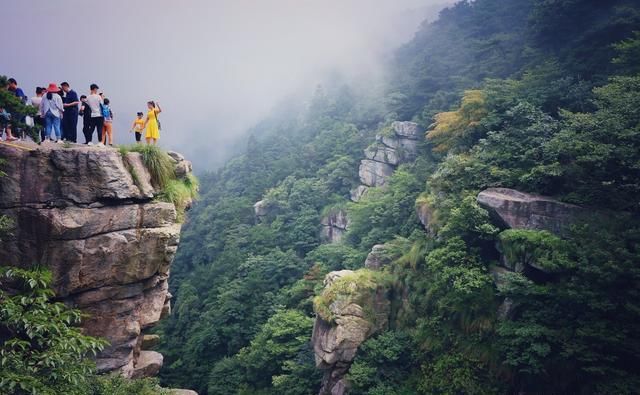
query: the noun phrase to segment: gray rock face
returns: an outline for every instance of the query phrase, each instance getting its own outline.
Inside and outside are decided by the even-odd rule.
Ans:
[[[348,371],[359,347],[367,338],[386,327],[390,309],[390,305],[384,290],[380,289],[375,294],[372,308],[375,313],[376,318],[374,323],[365,313],[362,306],[358,305],[352,298],[348,297],[337,298],[330,306],[331,313],[335,318],[331,323],[317,316],[314,325],[312,339],[317,367],[325,372],[319,394],[324,395],[335,394],[344,395],[348,387],[344,377]],[[350,270],[342,270],[327,274],[324,284],[326,288],[331,286],[336,280],[355,274]],[[358,288],[355,283],[351,288]]]
[[[198,395],[198,393],[196,391],[183,389],[170,389],[169,391],[170,395]]]
[[[3,170],[8,174],[0,179],[0,213],[13,219],[15,226],[11,237],[4,240],[0,253],[0,264],[24,267],[35,265],[47,266],[52,272],[54,291],[58,297],[89,315],[82,324],[87,334],[108,339],[110,345],[96,357],[99,372],[119,370],[126,376],[148,372],[150,368],[137,369],[143,332],[159,320],[169,303],[168,284],[169,268],[177,249],[181,226],[177,223],[175,207],[170,203],[154,202],[149,173],[137,153],[128,153],[124,158],[115,149],[80,146],[65,149],[61,146],[37,146],[24,143],[24,150],[0,144],[0,156],[6,160]]]
[[[396,134],[397,135],[403,138],[415,140],[419,140],[422,136],[422,131],[417,123],[405,121],[404,122],[398,121],[392,122],[392,127]]]
[[[153,351],[141,351],[135,363],[131,378],[135,379],[139,378],[150,377],[156,376],[160,370],[163,364],[163,357],[160,353]]]
[[[376,187],[384,186],[388,177],[393,174],[394,168],[388,164],[371,160],[362,160],[359,169],[359,176],[361,181],[365,186]]]
[[[376,146],[378,145],[367,148],[364,152],[366,158],[375,161],[390,164],[388,165],[397,166],[400,162],[400,158],[399,158],[396,150],[392,148],[384,146]]]
[[[546,230],[558,234],[564,233],[567,229],[583,211],[581,207],[560,202],[549,197],[524,193],[516,190],[505,188],[490,188],[481,192],[477,198],[478,204],[489,211],[492,216],[506,227],[516,229],[525,229]]]
[[[378,244],[373,246],[371,251],[368,255],[365,262],[364,266],[369,269],[374,270],[378,270],[383,267],[391,263],[393,259],[392,258],[387,250],[386,246],[382,244]]]
[[[348,229],[349,221],[345,210],[339,209],[341,210],[336,210],[330,213],[321,219],[322,230],[321,231],[321,238],[324,242],[333,243],[339,243]]]
[[[357,202],[359,201],[365,196],[369,189],[370,188],[364,185],[360,185],[350,191],[350,198],[353,202]]]
[[[254,204],[254,215],[259,219],[267,215],[268,214],[268,210],[267,203],[265,200],[260,200]]]
[[[417,124],[412,122],[394,122],[391,126],[391,135],[385,134],[376,135],[376,142],[364,151],[365,159],[361,161],[359,175],[362,185],[351,192],[351,200],[357,202],[366,190],[360,187],[381,187],[385,185],[387,179],[393,172],[395,168],[402,163],[415,159],[418,147],[418,141],[421,137],[422,132]]]

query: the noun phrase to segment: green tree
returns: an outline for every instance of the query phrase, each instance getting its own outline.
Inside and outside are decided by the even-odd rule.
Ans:
[[[88,358],[104,348],[106,342],[82,334],[81,329],[75,326],[80,322],[82,316],[79,311],[69,308],[63,303],[53,301],[54,293],[50,288],[51,282],[51,273],[42,269],[27,270],[16,268],[5,267],[0,269],[0,388],[3,392],[16,395],[25,394],[57,395],[61,393],[84,395],[94,367]]]

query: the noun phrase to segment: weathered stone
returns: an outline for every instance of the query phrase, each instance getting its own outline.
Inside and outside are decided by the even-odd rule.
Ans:
[[[0,254],[1,264],[23,267],[38,265],[48,267],[52,272],[55,295],[88,315],[82,323],[85,333],[107,339],[110,344],[95,358],[99,373],[119,370],[126,376],[157,370],[151,367],[158,364],[138,361],[141,330],[156,323],[168,309],[168,273],[179,242],[180,225],[176,223],[176,208],[170,203],[152,202],[153,189],[134,181],[127,167],[132,168],[148,182],[150,178],[138,155],[127,153],[124,162],[117,149],[80,146],[67,148],[57,145],[39,146],[27,143],[19,143],[24,149],[0,145],[0,157],[7,159],[7,177],[0,177],[0,213],[13,219],[16,226],[11,236],[4,239]]]
[[[137,152],[127,152],[124,157],[125,162],[128,166],[129,172],[131,175],[134,183],[139,189],[142,195],[149,198],[153,197],[154,189],[151,183],[151,176],[143,162],[141,153]]]
[[[268,213],[268,206],[266,200],[260,200],[254,204],[254,213],[257,218],[265,217]]]
[[[167,153],[174,161],[178,162],[185,161],[185,157],[181,154],[177,152],[173,151],[167,151]]]
[[[177,177],[182,179],[184,178],[191,173],[192,173],[192,163],[189,161],[180,161],[175,165],[174,169],[176,176]]]
[[[169,391],[170,395],[198,395],[198,393],[196,391],[183,389],[169,389]]]
[[[393,260],[393,258],[387,250],[386,246],[382,244],[378,244],[373,246],[371,251],[368,255],[365,262],[364,267],[374,270],[378,270],[384,266],[390,264]]]
[[[135,379],[155,376],[160,370],[163,364],[163,357],[160,353],[153,351],[141,351],[139,357],[134,365],[134,369],[131,378]]]
[[[326,242],[333,243],[339,243],[346,232],[348,230],[349,222],[346,211],[342,209],[330,211],[330,213],[321,219],[322,230],[321,231],[321,239]]]
[[[396,166],[400,163],[400,159],[395,149],[381,145],[375,145],[367,148],[364,152],[366,158],[374,161],[386,163],[393,166]]]
[[[369,187],[364,185],[360,185],[350,191],[350,198],[353,202],[357,202],[359,201],[365,196],[369,189]]]
[[[422,136],[422,131],[418,124],[413,122],[406,121],[402,122],[400,121],[396,121],[392,123],[392,128],[396,134],[401,137],[407,139],[419,140]]]
[[[386,184],[386,179],[393,174],[394,168],[389,164],[368,160],[362,160],[359,169],[359,176],[362,183],[367,186],[374,187],[382,186]]]
[[[0,156],[6,160],[3,170],[6,174],[0,189],[0,207],[6,208],[29,204],[67,205],[72,204],[88,204],[96,202],[133,199],[144,200],[150,199],[134,183],[131,175],[126,168],[122,157],[116,149],[93,149],[84,145],[66,149],[59,145],[36,146],[30,151],[0,144]],[[26,148],[31,145],[23,143]]]
[[[505,227],[517,229],[525,229],[546,230],[558,234],[563,234],[567,229],[583,211],[581,207],[557,201],[549,197],[524,193],[516,190],[505,188],[491,188],[481,192],[477,198],[478,204],[488,210],[491,215]]]
[[[390,309],[390,305],[386,295],[386,291],[380,289],[375,293],[373,305],[367,307],[372,309],[375,316],[367,317],[362,306],[357,304],[349,297],[338,297],[330,304],[329,308],[333,317],[333,322],[328,322],[317,315],[314,325],[312,339],[317,367],[325,371],[323,378],[320,394],[343,394],[347,386],[343,379],[356,355],[359,346],[370,336],[386,327]],[[342,270],[329,273],[324,280],[325,287],[329,287],[340,278],[354,274],[352,270]]]
[[[142,340],[141,346],[142,350],[149,350],[157,346],[160,342],[160,336],[155,334],[145,334],[147,335],[143,335]]]

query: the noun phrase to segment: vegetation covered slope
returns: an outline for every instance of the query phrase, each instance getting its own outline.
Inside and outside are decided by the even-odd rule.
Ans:
[[[391,242],[397,252],[397,261],[385,269],[395,287],[409,295],[395,303],[389,330],[365,342],[348,376],[354,394],[475,393],[634,393],[640,380],[638,340],[640,273],[637,266],[640,242],[637,198],[640,186],[640,76],[638,66],[640,7],[633,1],[464,0],[442,13],[438,21],[423,25],[413,40],[398,51],[387,95],[368,101],[346,86],[328,86],[317,91],[306,109],[293,107],[257,126],[244,154],[202,180],[202,199],[191,213],[172,273],[175,300],[174,314],[161,328],[165,361],[161,379],[172,386],[191,387],[205,394],[304,394],[317,392],[319,381],[310,344],[313,296],[319,292],[324,274],[331,270],[360,267],[373,244]],[[542,232],[498,229],[474,200],[480,190],[494,185],[550,195],[612,214],[573,228],[564,239]],[[357,184],[358,162],[374,134],[396,119],[417,121],[429,130],[416,161],[399,167],[385,189],[374,190],[359,204],[348,203],[349,190]],[[497,240],[515,260],[529,258],[518,251],[532,251],[555,274],[553,281],[535,282],[518,273],[511,273],[502,285],[496,286],[488,271],[498,258]],[[320,216],[326,208],[347,206],[352,223],[346,239],[340,244],[320,245]],[[415,216],[414,204],[418,198],[433,209],[436,237],[426,235]],[[259,220],[254,217],[253,203],[266,197],[269,212]],[[499,317],[498,308],[506,297],[517,306],[506,320]]]

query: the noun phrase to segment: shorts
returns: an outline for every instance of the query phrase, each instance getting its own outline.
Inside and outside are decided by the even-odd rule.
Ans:
[[[142,136],[141,132],[137,132],[136,130],[135,134],[135,138],[137,142],[140,142],[141,140],[141,134]]]

